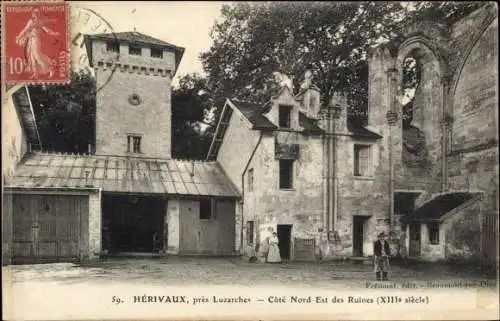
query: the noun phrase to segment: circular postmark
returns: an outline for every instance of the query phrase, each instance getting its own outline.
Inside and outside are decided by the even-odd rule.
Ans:
[[[107,35],[108,41],[119,47],[119,41],[110,23],[99,14],[93,10],[76,6],[71,6],[70,25],[70,44],[69,48],[71,68],[74,72],[81,72],[94,75],[91,65],[90,64],[89,55],[93,55],[88,50],[86,42],[86,36],[99,35]],[[109,68],[106,79],[100,81],[97,85],[96,91],[101,90],[111,79],[118,67],[119,66],[115,63],[119,61],[120,55],[119,50],[108,52],[107,60],[116,61]]]

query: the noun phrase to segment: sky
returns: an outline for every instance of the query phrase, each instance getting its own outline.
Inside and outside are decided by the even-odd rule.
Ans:
[[[200,53],[206,51],[210,48],[212,41],[209,35],[211,29],[217,19],[221,20],[220,10],[224,2],[181,2],[173,1],[165,2],[143,1],[117,2],[71,2],[72,12],[76,12],[73,7],[90,9],[96,12],[110,24],[114,32],[133,31],[135,26],[137,31],[176,45],[185,48],[185,52],[174,81],[175,86],[180,76],[194,72],[203,73],[201,62],[198,57]]]

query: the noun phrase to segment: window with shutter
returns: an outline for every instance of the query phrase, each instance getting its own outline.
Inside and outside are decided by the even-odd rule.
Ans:
[[[370,176],[370,145],[360,145],[356,144],[354,147],[354,176]]]

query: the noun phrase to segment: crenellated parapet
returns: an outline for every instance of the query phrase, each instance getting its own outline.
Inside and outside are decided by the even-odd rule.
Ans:
[[[138,74],[173,78],[173,73],[171,70],[159,68],[148,67],[137,65],[133,65],[116,62],[112,62],[98,61],[95,67],[96,70],[113,70],[118,71],[123,73]]]

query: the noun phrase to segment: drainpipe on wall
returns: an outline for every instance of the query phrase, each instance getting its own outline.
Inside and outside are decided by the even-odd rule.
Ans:
[[[389,89],[389,111],[387,114],[387,119],[389,126],[389,135],[388,139],[389,151],[389,192],[390,196],[389,217],[389,231],[393,233],[394,221],[394,179],[393,150],[394,148],[392,140],[392,128],[397,124],[398,118],[398,112],[394,109],[396,109],[396,94],[395,89],[397,73],[397,69],[392,68],[387,71],[388,75]]]
[[[322,114],[323,120],[323,128],[325,129],[322,141],[323,153],[323,205],[322,210],[323,208],[323,223],[324,233],[328,233],[328,174],[328,158],[327,160],[328,152],[327,148],[328,130],[328,114],[326,109]]]
[[[253,150],[241,176],[242,197],[241,208],[241,217],[240,238],[240,251],[244,250],[243,249],[243,240],[244,212],[244,207],[245,187],[245,183],[244,178],[249,166],[250,166],[251,161],[252,161],[257,149],[259,146],[262,140],[263,136],[263,132],[261,131],[260,130],[260,135],[258,141]],[[256,228],[254,225],[254,229]]]
[[[442,131],[442,150],[441,155],[442,153],[441,180],[441,192],[446,192],[447,188],[447,151],[448,147],[447,144],[449,131],[448,130],[451,121],[450,116],[448,110],[448,101],[447,97],[448,87],[447,81],[443,76],[442,80],[443,88],[443,108]]]
[[[328,181],[328,202],[329,200],[328,211],[329,209],[328,216],[329,220],[328,225],[328,231],[330,236],[334,228],[334,223],[333,219],[334,213],[334,202],[335,188],[334,183],[335,171],[335,138],[334,133],[335,129],[334,124],[334,111],[333,106],[329,106],[329,111],[328,109],[329,116],[328,120],[329,124],[329,128],[328,149],[328,174],[329,172]]]

